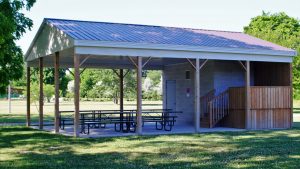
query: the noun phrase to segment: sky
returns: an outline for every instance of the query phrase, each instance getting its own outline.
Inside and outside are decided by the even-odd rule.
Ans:
[[[110,22],[141,24],[167,26],[208,29],[231,31],[237,31],[242,32],[244,26],[248,25],[251,19],[256,16],[261,15],[262,11],[274,13],[280,12],[284,12],[293,17],[300,19],[300,0],[38,0],[30,11],[24,11],[25,15],[33,20],[34,25],[31,30],[26,33],[17,43],[25,53],[34,37],[44,18],[52,18],[69,19],[95,21]]]

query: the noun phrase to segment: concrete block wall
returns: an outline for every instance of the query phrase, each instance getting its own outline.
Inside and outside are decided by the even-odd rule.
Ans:
[[[182,63],[184,64],[179,64],[168,66],[165,67],[163,71],[164,77],[164,81],[171,80],[175,80],[176,82],[176,110],[178,111],[182,111],[183,113],[179,115],[177,123],[184,124],[189,124],[193,125],[194,101],[194,95],[193,91],[194,85],[194,74],[193,67],[188,63]],[[191,71],[191,79],[186,81],[185,77],[185,73],[187,70]],[[186,91],[188,87],[190,90],[190,95],[188,98]],[[163,90],[166,90],[166,86],[163,86]],[[166,100],[163,101],[166,102]]]
[[[195,107],[194,92],[194,88],[195,84],[194,79],[194,68],[188,63],[181,63],[183,64],[170,65],[165,67],[163,71],[163,83],[164,103],[166,102],[165,83],[168,80],[176,80],[176,110],[184,112],[178,118],[178,123],[183,124],[187,124],[194,125],[194,111]],[[220,93],[224,91],[229,87],[239,87],[245,85],[245,74],[244,70],[238,61],[225,61],[209,60],[201,70],[200,73],[200,95],[202,96],[214,89],[216,89],[216,94]],[[191,79],[186,81],[185,76],[185,71],[188,70],[191,72]],[[190,91],[190,96],[187,98],[187,87]],[[251,84],[253,84],[253,74],[251,71]]]
[[[214,73],[214,87],[216,90],[216,94],[218,94],[224,91],[230,87],[237,87],[244,86],[245,84],[245,73],[242,67],[238,62],[239,61],[214,61],[214,69],[213,67]]]

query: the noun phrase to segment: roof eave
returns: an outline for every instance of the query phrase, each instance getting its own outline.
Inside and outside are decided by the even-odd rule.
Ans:
[[[195,46],[181,45],[159,44],[142,43],[122,42],[103,41],[87,40],[75,40],[74,42],[74,46],[83,47],[110,47],[115,48],[146,49],[168,50],[179,51],[184,51],[203,52],[224,53],[233,53],[246,54],[265,55],[280,56],[284,56],[293,57],[297,55],[297,52],[294,50],[289,51],[271,50],[252,49],[238,48],[231,48],[213,47]]]

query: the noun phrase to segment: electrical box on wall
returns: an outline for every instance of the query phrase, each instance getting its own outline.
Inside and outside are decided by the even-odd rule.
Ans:
[[[186,97],[189,98],[190,96],[190,88],[186,88]]]

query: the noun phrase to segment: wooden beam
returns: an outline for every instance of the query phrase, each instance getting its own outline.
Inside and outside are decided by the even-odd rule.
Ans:
[[[134,65],[138,70],[138,66],[136,62],[132,57],[128,56],[128,57],[130,60]]]
[[[247,69],[245,65],[240,61],[238,61],[244,70],[247,71]]]
[[[186,58],[190,64],[191,64],[194,69],[196,69],[196,67],[192,61],[188,58]]]
[[[79,61],[79,55],[74,55],[74,103],[75,107],[74,116],[74,137],[79,137],[79,105],[80,97],[79,93],[80,89],[80,78]]]
[[[65,69],[74,77],[74,73],[68,68]]]
[[[84,61],[83,59],[79,66],[80,67],[89,59],[90,55],[89,54],[85,59],[84,57]]]
[[[118,70],[112,69],[115,74],[120,78],[120,74],[116,71]],[[121,70],[121,69],[120,68],[120,70]]]
[[[208,59],[206,59],[200,66],[200,70],[203,68],[208,61]]]
[[[119,72],[119,83],[120,87],[119,85],[120,89],[120,112],[123,112],[124,108],[124,74],[123,69],[120,69]],[[123,117],[123,113],[120,114],[121,121],[123,121],[124,115]],[[123,128],[123,123],[121,123],[120,125],[120,129],[122,132]]]
[[[142,133],[142,57],[138,57],[137,60],[137,130],[136,130],[138,135],[141,135]]]
[[[290,105],[291,109],[290,112],[291,110],[290,115],[290,128],[292,128],[293,122],[293,67],[291,62],[290,65],[290,73],[289,71],[290,75],[289,78],[290,76]]]
[[[123,76],[124,79],[126,76],[130,71],[128,68],[126,72]]]
[[[250,78],[250,61],[246,61],[246,67],[245,65],[246,70],[245,75],[245,126],[246,124],[245,128],[247,129],[251,129],[251,120],[252,122],[250,111],[251,97]]]
[[[122,112],[124,109],[124,104],[123,106],[124,102],[123,104],[124,100],[124,74],[123,69],[118,70],[120,71],[119,73],[120,77],[119,75],[120,79],[120,111]]]
[[[88,68],[84,67],[86,68],[82,68],[84,69],[80,71],[80,75]]]
[[[55,133],[59,133],[59,52],[55,52],[54,61],[55,77],[54,75],[55,85],[55,109],[54,113],[55,111],[55,116],[53,117],[55,117],[54,121]]]
[[[195,131],[196,133],[200,132],[200,68],[201,70],[200,65],[200,61],[197,57],[196,62],[195,68],[196,66],[195,73],[195,125],[194,123]]]
[[[39,60],[39,91],[40,89],[39,98],[39,129],[43,129],[43,107],[44,101],[43,86],[43,57],[40,57]]]
[[[26,75],[27,81],[27,98],[26,96],[27,102],[27,112],[26,121],[26,125],[28,128],[31,124],[31,122],[30,119],[31,121],[30,115],[31,117],[30,102],[30,67],[27,67],[27,77]]]
[[[152,57],[148,57],[148,59],[146,61],[142,66],[143,69],[149,61],[150,61]]]

